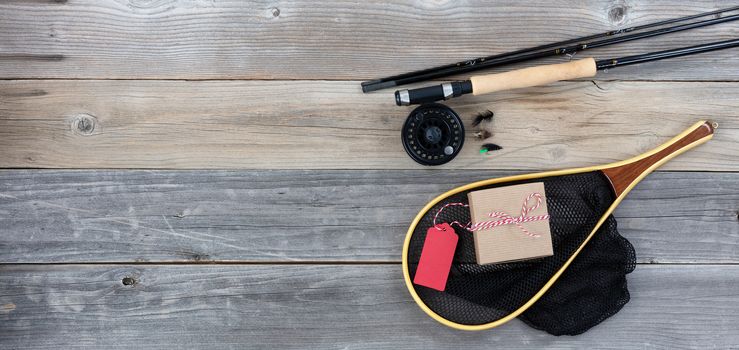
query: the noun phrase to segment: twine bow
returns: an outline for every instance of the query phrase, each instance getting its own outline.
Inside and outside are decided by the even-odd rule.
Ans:
[[[493,228],[499,226],[514,224],[524,233],[531,237],[540,237],[540,235],[527,230],[522,224],[528,222],[547,220],[551,217],[547,214],[543,215],[529,216],[529,213],[537,209],[541,206],[542,198],[541,194],[537,193],[531,193],[523,202],[520,216],[514,217],[502,211],[494,211],[489,213],[488,217],[499,220],[492,220],[479,222],[474,224],[470,223],[463,225],[457,221],[454,221],[449,224],[456,224],[470,231],[479,231]],[[448,203],[439,209],[433,219],[433,226],[438,228],[436,222],[439,215],[443,210],[450,206],[458,206],[469,207],[469,205],[462,203]],[[533,198],[537,201],[533,205],[529,205]]]
[[[521,223],[545,220],[548,220],[550,216],[547,214],[544,215],[528,216],[530,212],[534,211],[541,205],[542,197],[540,193],[532,193],[523,202],[520,216],[514,218],[510,215],[501,211],[493,211],[487,215],[491,218],[496,218],[500,220],[483,221],[473,224],[469,229],[471,232],[489,229],[499,226],[511,224],[515,224],[521,231],[531,237],[540,237],[540,235],[535,233],[529,232]],[[536,199],[536,201],[533,205],[529,206],[532,199]]]

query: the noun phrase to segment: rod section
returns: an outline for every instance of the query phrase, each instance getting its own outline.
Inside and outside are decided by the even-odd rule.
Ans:
[[[684,48],[674,49],[637,55],[629,56],[618,58],[600,60],[596,61],[596,70],[602,70],[640,63],[665,59],[701,53],[731,48],[735,47],[739,47],[739,39],[732,39],[724,41],[698,45]]]

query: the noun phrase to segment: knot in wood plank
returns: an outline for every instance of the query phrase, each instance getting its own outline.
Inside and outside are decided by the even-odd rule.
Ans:
[[[98,122],[96,117],[92,115],[85,113],[81,113],[76,115],[72,118],[71,127],[72,132],[79,135],[86,136],[92,135],[97,127]]]
[[[629,7],[624,3],[620,2],[616,2],[608,11],[608,17],[609,21],[613,24],[620,24],[625,22]]]

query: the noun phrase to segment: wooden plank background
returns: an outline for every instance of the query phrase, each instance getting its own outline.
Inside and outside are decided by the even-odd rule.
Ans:
[[[0,28],[0,75],[12,78],[200,79],[357,80],[404,72],[566,39],[693,14],[735,5],[725,1],[705,0],[689,1],[595,0],[591,1],[557,0],[531,4],[514,0],[495,1],[402,1],[391,3],[376,0],[321,3],[308,0],[289,1],[189,0],[7,0],[2,2]],[[639,80],[737,80],[739,56],[726,51],[674,61],[669,64],[650,64],[609,71],[603,78]],[[735,38],[738,27],[734,24],[719,26],[639,41],[597,51],[602,59]]]
[[[469,126],[475,114],[490,109],[496,113],[493,140],[504,149],[481,157],[471,126],[461,156],[443,167],[423,168],[408,159],[399,143],[399,130],[410,108],[395,106],[391,90],[362,95],[359,81],[456,61],[735,5],[724,1],[560,0],[537,3],[514,1],[372,1],[53,0],[0,0],[0,349],[197,348],[389,349],[472,348],[735,348],[739,342],[739,270],[739,56],[736,49],[614,69],[587,80],[448,101]],[[402,281],[400,250],[408,223],[425,202],[449,188],[477,180],[534,171],[592,165],[624,159],[651,149],[704,117],[720,122],[714,140],[672,161],[640,183],[615,212],[620,232],[635,245],[639,265],[628,278],[632,299],[622,311],[586,333],[575,337],[554,337],[514,321],[490,331],[472,333],[449,330],[426,316],[413,302]],[[739,24],[731,23],[577,54],[607,58],[737,38]],[[511,66],[506,69],[567,60],[558,58]]]
[[[0,83],[0,97],[6,106],[0,124],[0,162],[10,167],[117,168],[353,169],[419,169],[418,165],[406,155],[400,142],[400,129],[411,108],[395,106],[392,92],[362,94],[358,82],[266,81],[84,81],[14,80]],[[601,164],[629,158],[659,145],[701,119],[713,119],[720,125],[711,147],[702,147],[667,164],[663,169],[680,170],[739,171],[739,149],[734,145],[739,136],[739,85],[725,82],[597,82],[565,82],[550,86],[450,101],[470,130],[460,156],[440,169],[553,169]],[[504,148],[490,157],[481,156],[470,124],[475,114],[488,109],[496,113],[494,142]]]
[[[45,349],[78,348],[130,349],[133,343],[148,348],[206,348],[210,349],[259,348],[313,349],[338,348],[398,349],[400,343],[404,349],[455,348],[490,349],[492,345],[509,349],[551,348],[556,349],[589,348],[734,348],[739,341],[736,325],[739,320],[739,307],[736,301],[739,284],[739,266],[655,265],[640,266],[628,277],[632,299],[620,312],[586,333],[575,337],[555,337],[529,328],[519,321],[514,320],[492,331],[478,332],[456,331],[437,323],[423,313],[408,296],[399,265],[286,266],[282,265],[194,266],[167,266],[69,265],[40,267],[28,266],[0,267],[0,279],[4,292],[0,297],[0,343]]]
[[[403,241],[409,222],[426,203],[440,193],[457,186],[484,179],[505,176],[513,173],[494,171],[472,173],[468,171],[447,171],[440,177],[438,172],[401,171],[52,171],[19,170],[0,172],[0,183],[7,187],[0,194],[0,213],[7,217],[0,242],[0,263],[161,262],[337,262],[341,261],[399,263]],[[639,184],[615,212],[622,233],[635,245],[640,263],[739,263],[739,226],[737,222],[739,195],[737,176],[731,173],[661,172],[652,175]]]

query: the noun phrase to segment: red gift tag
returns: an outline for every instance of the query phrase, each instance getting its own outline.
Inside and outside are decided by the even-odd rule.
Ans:
[[[456,247],[458,241],[458,237],[452,227],[447,223],[443,223],[436,226],[430,227],[427,231],[419,262],[414,279],[415,284],[431,288],[440,291],[444,291],[450,270]]]

